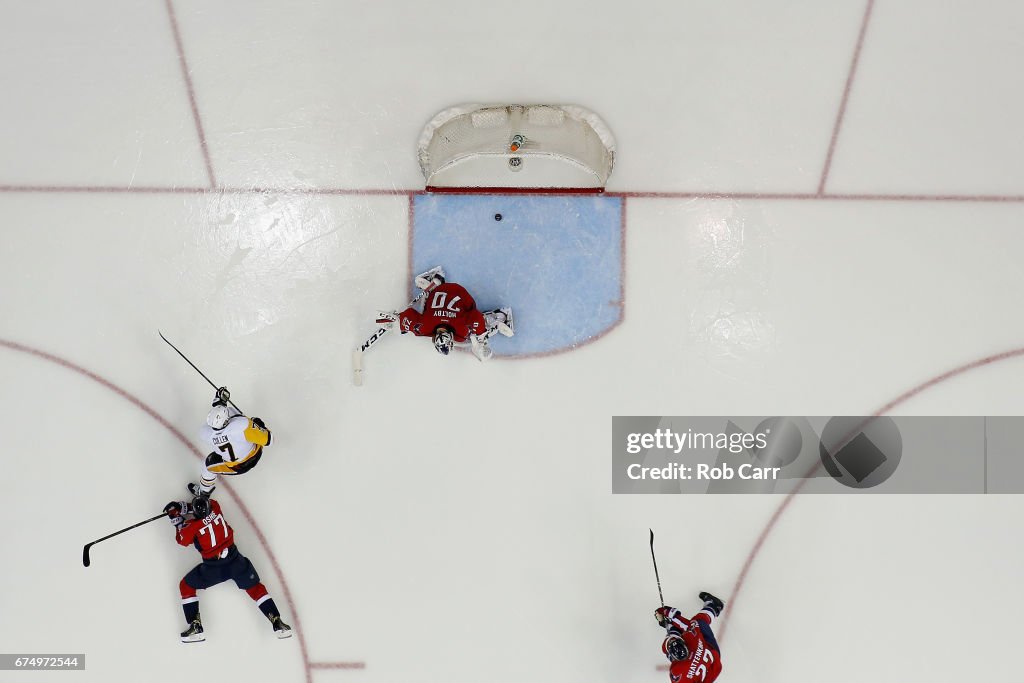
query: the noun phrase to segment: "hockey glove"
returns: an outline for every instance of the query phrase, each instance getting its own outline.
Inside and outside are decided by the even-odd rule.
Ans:
[[[180,530],[185,521],[184,515],[188,513],[189,507],[187,503],[177,501],[173,501],[164,506],[164,511],[168,516],[175,527]]]
[[[217,389],[215,397],[214,405],[220,404],[222,405],[226,405],[230,398],[230,393],[226,387],[221,387]]]
[[[272,436],[270,430],[266,426],[264,422],[260,417],[254,417],[250,418],[253,424],[257,427],[266,432],[267,436],[267,441],[266,446],[270,446],[272,440]]]
[[[672,620],[681,615],[680,611],[674,607],[664,606],[655,610],[655,617],[661,627],[668,629],[672,627]]]

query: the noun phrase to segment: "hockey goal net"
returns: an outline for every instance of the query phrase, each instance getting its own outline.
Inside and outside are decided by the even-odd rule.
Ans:
[[[434,117],[423,130],[418,143],[418,158],[428,191],[471,192],[513,191],[524,192],[602,192],[614,165],[615,141],[606,124],[594,113],[582,107],[570,105],[464,105],[444,110]]]

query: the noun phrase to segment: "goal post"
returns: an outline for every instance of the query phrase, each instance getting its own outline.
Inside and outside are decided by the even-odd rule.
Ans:
[[[601,193],[614,166],[615,142],[610,129],[597,114],[580,106],[541,104],[499,104],[495,105],[462,105],[440,111],[425,127],[418,141],[418,160],[425,179],[427,192],[450,192]]]

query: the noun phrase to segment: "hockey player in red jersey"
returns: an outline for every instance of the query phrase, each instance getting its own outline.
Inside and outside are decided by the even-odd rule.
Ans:
[[[431,337],[436,351],[447,356],[456,344],[469,344],[475,356],[482,361],[491,357],[493,353],[488,344],[488,340],[495,332],[510,337],[514,335],[514,329],[511,308],[504,308],[483,312],[479,311],[473,298],[464,286],[445,280],[443,270],[439,266],[416,277],[416,285],[422,289],[422,311],[415,305],[410,306],[400,313],[380,312],[377,323],[387,326],[397,323],[402,334],[410,333],[419,337]]]
[[[196,591],[214,586],[230,579],[250,596],[270,622],[278,638],[291,637],[291,627],[282,621],[279,611],[249,559],[240,553],[234,544],[233,531],[224,518],[220,504],[215,500],[206,496],[196,496],[191,503],[172,501],[165,506],[164,510],[176,528],[176,541],[183,546],[193,545],[201,554],[202,562],[186,574],[179,584],[183,610],[188,627],[181,635],[181,641],[187,643],[205,641]]]
[[[702,610],[690,619],[684,618],[679,610],[673,607],[664,606],[654,610],[658,624],[667,630],[661,649],[670,662],[669,672],[672,683],[690,682],[711,683],[716,680],[722,670],[721,653],[711,627],[712,621],[721,614],[724,604],[720,599],[707,592],[700,592],[699,597],[704,603]]]

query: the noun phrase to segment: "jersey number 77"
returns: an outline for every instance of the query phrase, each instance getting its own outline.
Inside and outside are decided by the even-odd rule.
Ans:
[[[198,538],[202,539],[200,544],[207,545],[207,549],[213,549],[218,543],[223,541],[227,536],[227,530],[225,522],[221,514],[216,514],[210,522],[206,524],[200,529]],[[219,525],[221,529],[221,534],[218,540],[217,528]]]

